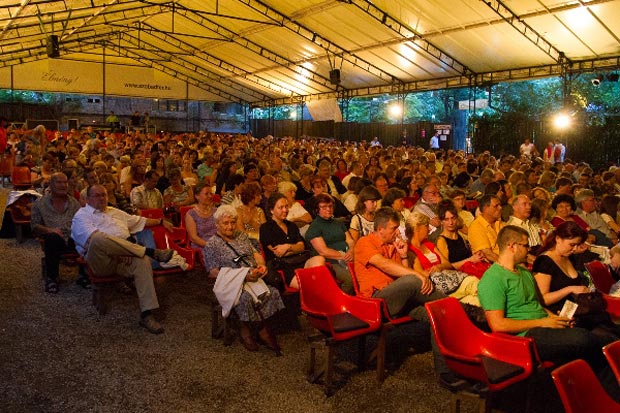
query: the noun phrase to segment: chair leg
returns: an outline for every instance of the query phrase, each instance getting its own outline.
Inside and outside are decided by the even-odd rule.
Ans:
[[[42,257],[41,260],[41,271],[42,279],[45,280],[46,278],[46,264],[45,257]]]
[[[24,240],[23,235],[23,229],[21,224],[16,224],[15,227],[16,239],[19,244],[23,243]]]
[[[334,367],[333,365],[334,351],[334,347],[333,343],[329,342],[327,344],[327,351],[325,365],[325,388],[324,392],[327,397],[330,397],[334,393],[333,384]]]
[[[317,377],[315,376],[316,358],[316,345],[311,343],[310,348],[306,369],[306,375],[308,382],[313,383],[316,381]]]
[[[387,328],[383,327],[379,334],[377,346],[376,350],[377,366],[377,382],[381,384],[385,379],[385,375],[386,367],[385,369],[386,359],[387,333],[386,329]]]
[[[107,310],[106,303],[106,294],[105,287],[101,285],[92,285],[92,300],[93,304],[101,316],[106,314]]]
[[[366,360],[365,356],[366,348],[366,337],[367,336],[363,335],[358,337],[358,358],[357,362],[358,368],[361,371],[365,370],[366,366]]]

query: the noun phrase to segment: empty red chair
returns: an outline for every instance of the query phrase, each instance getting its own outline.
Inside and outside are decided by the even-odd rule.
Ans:
[[[602,386],[589,365],[583,360],[579,359],[566,364],[554,370],[551,375],[565,409],[566,413],[592,413],[596,412],[615,413],[620,413],[620,404],[611,398]]]
[[[300,298],[301,308],[310,324],[322,334],[311,337],[310,360],[307,372],[309,382],[315,382],[323,372],[315,374],[316,344],[319,343],[328,350],[325,362],[325,394],[329,396],[333,393],[333,382],[334,348],[339,344],[352,339],[358,339],[358,367],[363,367],[364,363],[365,339],[368,334],[378,333],[382,325],[380,302],[349,296],[339,288],[328,268],[323,266],[295,270],[300,289]],[[377,356],[384,359],[384,353]]]
[[[469,211],[471,212],[475,211],[478,207],[479,206],[479,202],[476,200],[466,200],[465,204],[465,208]]]
[[[14,166],[11,175],[11,179],[13,186],[15,190],[23,190],[28,189],[32,187],[31,176],[31,172],[29,167],[25,166]]]
[[[459,301],[450,297],[425,304],[437,345],[448,367],[460,377],[481,384],[479,395],[485,399],[486,411],[491,411],[493,398],[495,393],[506,388],[511,385],[527,379],[539,368],[545,367],[539,359],[534,343],[531,338],[512,336],[505,334],[486,333],[476,327],[469,319]],[[455,403],[458,407],[461,395],[457,391]]]
[[[608,294],[612,286],[615,282],[608,266],[600,261],[596,260],[585,264],[585,266],[591,277],[594,284],[599,291],[603,293]]]

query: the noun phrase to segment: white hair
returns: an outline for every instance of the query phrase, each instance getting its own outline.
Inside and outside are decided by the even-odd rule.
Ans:
[[[221,218],[228,217],[237,218],[238,216],[237,210],[231,205],[225,204],[227,205],[222,205],[218,207],[213,216],[216,222],[219,222]]]

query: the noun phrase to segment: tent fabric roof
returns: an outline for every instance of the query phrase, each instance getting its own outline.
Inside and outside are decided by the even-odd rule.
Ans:
[[[101,62],[104,54],[107,63],[151,67],[192,83],[206,85],[216,100],[249,103],[256,106],[296,102],[325,97],[348,97],[476,85],[620,67],[620,0],[329,0],[174,0],[0,0],[0,68],[47,58],[46,48],[48,35],[58,35],[60,42],[60,59]],[[334,84],[330,78],[330,71],[340,69],[340,84]]]

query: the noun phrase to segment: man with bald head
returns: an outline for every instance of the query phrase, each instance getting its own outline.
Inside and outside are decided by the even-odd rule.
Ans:
[[[531,225],[529,218],[531,213],[531,201],[527,196],[522,194],[515,197],[512,202],[513,212],[506,224],[509,225],[513,225],[528,231],[528,242],[531,247],[537,247],[542,245],[542,241],[539,230]],[[533,263],[535,256],[531,254],[528,254],[527,258],[529,262]]]
[[[45,291],[52,294],[58,292],[58,280],[61,255],[76,251],[73,241],[70,237],[72,218],[80,207],[79,202],[72,196],[68,194],[68,179],[64,173],[53,173],[50,179],[49,193],[38,199],[32,206],[31,219],[31,228],[36,235],[43,240],[43,245],[45,265]],[[81,275],[77,283],[86,289],[90,286],[87,276]]]
[[[73,218],[71,230],[71,236],[75,242],[77,250],[85,259],[95,276],[103,277],[116,274],[133,279],[138,297],[141,311],[141,318],[139,324],[153,334],[163,333],[163,328],[150,312],[159,307],[154,285],[150,257],[160,262],[169,262],[173,254],[173,250],[155,250],[141,246],[130,241],[132,235],[142,230],[147,226],[163,225],[166,229],[171,230],[172,224],[162,219],[154,219],[128,214],[118,209],[106,206],[108,202],[106,189],[101,184],[94,184],[87,189],[87,204],[78,210]]]

